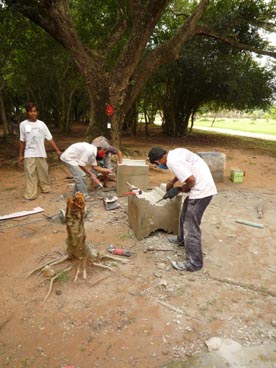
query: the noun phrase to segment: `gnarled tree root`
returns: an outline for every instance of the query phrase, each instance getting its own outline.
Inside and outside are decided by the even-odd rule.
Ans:
[[[68,267],[62,270],[54,276],[51,278],[50,283],[49,289],[48,292],[43,301],[43,303],[45,303],[50,295],[52,291],[54,281],[63,273],[68,271],[71,270],[72,266],[68,266]]]
[[[66,255],[59,259],[54,261],[47,262],[40,266],[34,269],[30,272],[28,274],[26,277],[26,279],[32,275],[34,273],[38,271],[43,269],[44,267],[49,266],[53,266],[61,263],[70,258],[68,257],[70,256]]]

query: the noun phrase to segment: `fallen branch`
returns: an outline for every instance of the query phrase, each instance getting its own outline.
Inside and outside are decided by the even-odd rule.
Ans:
[[[198,320],[197,318],[191,316],[186,312],[183,311],[183,310],[173,306],[165,302],[158,300],[157,299],[157,303],[158,303],[163,306],[172,311],[186,316],[190,318]]]
[[[155,252],[156,251],[166,251],[164,252],[171,251],[176,252],[176,250],[174,249],[168,249],[156,248],[152,247],[148,247],[144,249],[144,251],[145,253],[151,251]]]
[[[276,292],[271,290],[267,290],[266,288],[262,287],[258,287],[251,284],[247,284],[245,283],[239,282],[229,279],[215,277],[208,274],[208,278],[209,277],[214,280],[219,282],[228,284],[241,287],[242,288],[251,290],[262,294],[267,295],[274,297],[276,297]]]
[[[96,286],[98,284],[106,279],[110,277],[110,275],[108,275],[94,282],[91,286],[92,287]]]
[[[10,321],[12,317],[10,317],[12,316],[8,317],[5,321],[0,324],[0,330]]]

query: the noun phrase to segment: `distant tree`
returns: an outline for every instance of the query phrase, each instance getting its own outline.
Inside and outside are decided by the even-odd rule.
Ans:
[[[257,108],[267,108],[271,102],[275,91],[275,85],[273,85],[273,72],[262,67],[248,55],[237,51],[233,52],[218,42],[211,41],[207,39],[194,39],[186,44],[183,49],[181,58],[160,71],[159,77],[165,87],[163,97],[162,108],[164,115],[164,128],[167,134],[175,136],[181,136],[185,134],[189,121],[203,104],[207,104],[212,105],[212,108],[216,110],[223,108],[246,110]]]
[[[276,120],[276,106],[272,106],[269,110],[268,112],[271,117]]]
[[[14,52],[17,48],[24,47],[25,43],[25,39],[24,35],[26,28],[26,24],[30,22],[19,14],[15,14],[13,18],[12,18],[9,10],[2,6],[0,6],[0,20],[1,18],[0,27],[0,87],[0,121],[3,125],[4,139],[9,133],[9,129],[8,120],[11,120],[12,116],[9,114],[7,117],[5,102],[5,92],[8,88],[7,83],[11,73],[9,68],[11,61],[14,57]]]

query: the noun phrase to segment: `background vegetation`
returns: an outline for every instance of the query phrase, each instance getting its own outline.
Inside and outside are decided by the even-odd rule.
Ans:
[[[4,138],[11,134],[10,122],[19,123],[24,117],[24,104],[31,99],[39,105],[40,118],[59,129],[64,134],[68,134],[74,121],[81,121],[87,124],[87,137],[98,134],[104,134],[119,142],[121,134],[136,134],[140,114],[144,115],[145,123],[144,128],[147,135],[157,112],[161,114],[162,128],[167,135],[180,136],[187,135],[189,122],[193,124],[195,116],[210,111],[217,113],[223,109],[238,109],[242,111],[253,111],[261,108],[266,114],[265,119],[275,119],[275,56],[275,49],[261,35],[260,31],[272,32],[275,26],[272,21],[274,12],[273,1],[248,0],[194,1],[183,0],[173,1],[156,0],[148,1],[95,1],[91,3],[83,0],[71,1],[61,0],[57,2],[7,0],[0,8],[0,121],[2,125]],[[261,66],[256,59],[257,54],[265,54],[270,56],[266,64]],[[115,112],[111,118],[105,114],[106,103],[112,103]],[[111,132],[107,128],[107,122],[112,122]],[[58,23],[57,10],[63,26]]]

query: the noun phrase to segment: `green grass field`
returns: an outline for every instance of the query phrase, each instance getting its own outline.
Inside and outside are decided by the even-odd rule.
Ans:
[[[246,132],[250,132],[263,134],[267,134],[276,135],[276,120],[256,119],[245,118],[241,119],[221,118],[217,118],[212,126],[215,128],[219,128],[228,129]],[[211,127],[214,119],[208,118],[200,118],[195,120],[194,126],[199,127]]]

